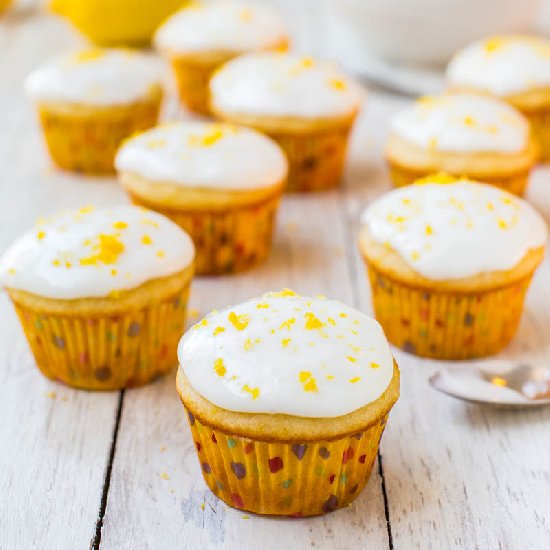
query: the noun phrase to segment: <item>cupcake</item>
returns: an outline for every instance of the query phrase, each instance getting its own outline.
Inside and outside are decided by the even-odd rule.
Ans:
[[[211,98],[213,112],[220,118],[234,123],[247,125],[265,133],[277,141],[288,156],[290,168],[288,186],[288,191],[318,191],[337,186],[341,180],[345,161],[349,134],[360,106],[361,96],[359,88],[333,65],[292,54],[259,53],[242,56],[225,64],[211,80]]]
[[[0,281],[5,286],[18,314],[38,367],[45,376],[77,388],[96,390],[111,390],[145,384],[177,365],[176,348],[184,329],[189,286],[193,269],[193,245],[189,237],[176,225],[161,215],[133,206],[126,206],[97,210],[87,206],[75,212],[65,213],[43,222],[16,242],[0,259]]]
[[[252,130],[226,124],[188,122],[161,126],[143,133],[125,142],[116,156],[116,165],[121,183],[135,203],[165,214],[190,234],[196,246],[196,269],[198,274],[226,274],[246,269],[266,258],[270,249],[275,217],[287,176],[287,162],[281,149],[268,138]]]
[[[521,195],[528,181],[529,172],[536,160],[537,146],[531,134],[528,121],[517,110],[498,99],[471,93],[455,93],[434,97],[424,97],[395,115],[391,121],[390,133],[386,148],[386,155],[394,185],[400,186],[412,183],[417,179],[441,171],[460,177],[466,177],[495,185],[515,194]]]
[[[31,74],[25,82],[26,92],[37,106],[48,149],[53,160],[60,168],[92,174],[110,173],[114,171],[114,157],[121,140],[137,131],[146,129],[156,124],[162,97],[161,72],[156,60],[149,56],[125,50],[112,50],[90,49],[62,55]]]
[[[215,70],[223,63],[245,52],[269,50],[286,50],[288,43],[288,36],[286,26],[278,12],[269,6],[255,2],[236,0],[220,0],[204,4],[194,3],[184,8],[167,20],[155,34],[155,46],[169,59],[174,71],[181,100],[191,110],[205,114],[209,111],[209,99],[208,83]]]
[[[447,82],[453,88],[472,90],[477,90],[495,95],[506,101],[522,112],[530,121],[540,145],[542,159],[546,161],[550,160],[550,41],[541,37],[527,36],[495,36],[472,44],[455,55],[447,68]]]
[[[368,269],[375,315],[393,344],[417,355],[440,359],[466,359],[493,354],[502,349],[514,336],[522,313],[524,297],[536,268],[542,260],[547,236],[547,229],[541,216],[525,201],[495,187],[471,181],[457,180],[444,184],[426,178],[424,182],[394,190],[375,201],[364,212],[361,219],[360,248]]]
[[[389,412],[399,395],[399,373],[381,327],[371,318],[336,301],[300,297],[287,290],[256,298],[224,311],[212,313],[189,330],[181,340],[178,352],[180,365],[177,376],[177,389],[186,411],[204,479],[213,493],[230,506],[260,514],[299,516],[319,515],[346,506],[359,495],[369,478]]]

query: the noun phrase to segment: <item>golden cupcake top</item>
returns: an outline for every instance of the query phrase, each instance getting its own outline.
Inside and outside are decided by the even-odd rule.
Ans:
[[[413,185],[396,189],[382,196],[367,207],[362,216],[362,227],[374,241],[394,251],[417,273],[431,280],[449,280],[469,277],[488,272],[509,270],[518,264],[531,249],[544,246],[547,239],[547,227],[541,216],[526,201],[496,187],[440,174],[424,178]]]
[[[253,130],[228,124],[201,122],[184,122],[158,126],[142,133],[124,142],[115,159],[117,171],[130,173],[145,178],[150,182],[170,183],[185,187],[231,190],[249,190],[274,187],[281,184],[286,178],[288,168],[285,155],[276,143],[262,134]]]
[[[550,41],[541,37],[515,35],[490,37],[473,43],[457,53],[451,61],[447,70],[447,80],[451,86],[471,88],[482,90],[501,96],[506,96],[550,86]]]
[[[358,409],[379,398],[389,385],[393,375],[393,358],[381,327],[374,319],[339,302],[318,297],[314,298],[302,297],[287,289],[279,292],[272,292],[227,309],[213,312],[191,328],[181,340],[178,351],[180,366],[194,389],[205,398],[223,409],[240,412],[282,414],[304,417],[337,417]]]
[[[421,97],[412,104],[396,114],[391,120],[391,135],[423,149],[433,151],[468,153],[482,152],[517,153],[524,151],[529,144],[530,134],[528,122],[522,114],[510,105],[498,99],[476,93],[458,92],[434,96]]]
[[[349,78],[334,64],[290,53],[257,53],[243,55],[223,65],[211,80],[212,103],[215,110],[222,112],[263,116],[284,117],[296,117],[310,119],[347,117],[352,115],[359,109],[362,95],[359,86]]]
[[[160,214],[136,206],[124,205],[111,208],[96,209],[90,205],[76,211],[63,213],[46,220],[41,220],[34,229],[26,233],[7,250],[0,260],[0,281],[6,287],[25,291],[40,296],[57,299],[71,299],[93,297],[116,297],[118,292],[134,288],[150,280],[172,275],[188,267],[194,260],[194,247],[188,235],[175,224]]]
[[[275,48],[285,46],[287,42],[287,32],[286,25],[277,11],[270,6],[256,2],[237,0],[217,0],[212,2],[195,2],[187,6],[169,18],[158,30],[155,36],[155,43],[158,48],[172,55],[206,52],[229,52],[234,53]]]
[[[162,74],[160,63],[153,56],[126,49],[111,49],[89,48],[70,52],[60,55],[30,74],[25,82],[25,90],[31,99],[38,102],[58,102],[74,104],[101,106],[127,104],[145,98],[153,88],[161,86]]]

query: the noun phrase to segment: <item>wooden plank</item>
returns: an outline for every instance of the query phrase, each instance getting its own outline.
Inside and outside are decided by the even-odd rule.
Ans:
[[[0,292],[0,439],[2,443],[0,457],[0,548],[86,548],[93,535],[102,492],[105,467],[110,448],[119,394],[96,394],[75,391],[45,379],[37,370],[12,307],[5,293]],[[0,203],[0,252],[23,231],[33,225],[38,216],[52,213],[62,207],[90,202],[107,202],[122,195],[112,182],[80,182],[77,177],[53,173],[44,152],[32,109],[22,94],[22,82],[27,73],[44,59],[72,41],[72,33],[65,32],[65,24],[50,17],[23,18],[13,16],[0,23],[0,118],[2,125],[0,136],[0,158],[3,199]]]
[[[263,518],[229,508],[210,493],[203,481],[184,414],[176,392],[172,376],[149,387],[126,392],[102,538],[102,548],[224,548],[255,548],[260,543],[267,548],[337,547],[342,549],[362,547],[386,549],[388,543],[380,481],[375,471],[365,491],[352,507],[321,518],[298,520]],[[250,272],[232,277],[195,280],[192,292],[192,306],[203,314],[214,308],[224,307],[269,290],[290,287],[304,294],[322,293],[349,303],[352,299],[344,253],[344,228],[340,219],[338,195],[334,193],[315,197],[288,197],[284,199],[274,251],[266,264]]]
[[[402,374],[402,397],[392,412],[382,444],[383,468],[394,548],[498,548],[515,549],[547,547],[550,539],[550,513],[548,463],[550,440],[547,435],[550,418],[550,409],[523,411],[508,411],[466,404],[437,393],[428,384],[428,377],[443,364],[421,359],[396,351]],[[365,134],[355,142],[376,144],[367,164],[355,163],[353,181],[358,182],[347,191],[346,207],[350,222],[350,234],[356,235],[360,212],[365,205],[387,187],[387,178],[381,159],[380,149],[387,126],[387,118],[402,102],[374,96],[364,128]],[[510,358],[538,360],[547,366],[550,362],[550,344],[548,328],[550,324],[550,259],[546,260],[535,279],[527,300],[526,313],[516,339],[501,355]],[[370,292],[361,259],[354,250],[359,304],[366,312],[370,310]],[[542,183],[547,173],[536,173],[529,196],[543,211],[550,212],[549,194]]]

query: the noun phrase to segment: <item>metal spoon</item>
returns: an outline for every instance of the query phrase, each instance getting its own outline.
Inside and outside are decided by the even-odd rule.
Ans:
[[[530,364],[513,362],[506,360],[492,360],[467,365],[461,364],[437,372],[429,378],[429,382],[436,389],[450,396],[471,402],[491,404],[498,406],[540,406],[550,404],[550,369]]]

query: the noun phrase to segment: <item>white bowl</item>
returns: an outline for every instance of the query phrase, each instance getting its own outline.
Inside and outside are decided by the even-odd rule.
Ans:
[[[330,0],[333,11],[365,45],[376,53],[390,59],[407,62],[425,64],[440,64],[446,62],[456,51],[472,41],[493,34],[515,32],[527,29],[537,14],[541,0]]]

